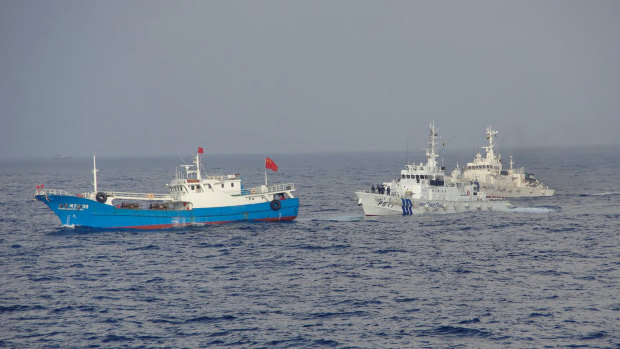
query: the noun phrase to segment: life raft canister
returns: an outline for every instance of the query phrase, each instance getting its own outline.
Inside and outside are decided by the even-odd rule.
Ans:
[[[468,189],[467,194],[467,196],[470,196],[470,192]]]
[[[275,199],[270,202],[270,206],[272,210],[277,211],[281,208],[281,202],[279,200]]]
[[[96,195],[96,200],[101,203],[105,203],[107,200],[107,196],[106,194],[102,192],[98,192]]]

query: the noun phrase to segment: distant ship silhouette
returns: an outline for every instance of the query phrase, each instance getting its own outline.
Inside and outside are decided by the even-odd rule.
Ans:
[[[71,156],[64,154],[56,154],[53,158],[53,159],[58,160],[67,160],[72,158]]]

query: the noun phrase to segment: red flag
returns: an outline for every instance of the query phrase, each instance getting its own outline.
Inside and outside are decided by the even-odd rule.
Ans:
[[[204,154],[204,150],[203,147],[198,147],[198,153],[200,154]]]
[[[273,170],[275,172],[279,171],[278,170],[278,167],[274,161],[268,157],[266,157],[265,164],[265,168]]]
[[[44,188],[44,184],[41,184],[40,188]]]

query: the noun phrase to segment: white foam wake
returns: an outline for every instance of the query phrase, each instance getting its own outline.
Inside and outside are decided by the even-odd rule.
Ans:
[[[554,210],[550,208],[538,207],[519,207],[511,209],[510,208],[510,212],[519,213],[544,214],[549,213],[554,211]]]
[[[363,221],[365,217],[363,214],[357,214],[353,215],[332,215],[317,217],[312,217],[308,216],[302,217],[298,217],[294,220],[297,222],[317,222],[321,221],[342,222],[348,222]]]
[[[616,195],[620,195],[620,192],[603,192],[599,193],[595,193],[589,194],[592,196],[605,196]]]
[[[354,215],[341,215],[329,216],[325,217],[325,220],[331,221],[342,222],[347,222],[360,221],[364,220],[364,215],[362,214],[358,214]]]

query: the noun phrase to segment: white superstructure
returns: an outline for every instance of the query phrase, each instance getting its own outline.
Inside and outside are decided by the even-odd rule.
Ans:
[[[101,193],[97,189],[97,171],[93,156],[93,180],[94,192],[79,194],[79,196],[96,200],[104,204],[125,208],[137,208],[141,206],[140,202],[151,202],[151,208],[179,210],[180,209],[187,210],[201,208],[207,208],[244,205],[290,198],[295,198],[292,192],[296,190],[293,183],[280,184],[267,186],[263,185],[251,188],[244,188],[242,177],[238,174],[220,175],[206,175],[201,170],[200,153],[197,153],[192,165],[180,165],[181,170],[177,170],[174,178],[166,186],[168,193],[164,194],[154,193],[135,193],[106,191]]]
[[[522,197],[545,196],[552,196],[556,191],[545,186],[531,174],[526,174],[524,168],[513,168],[513,161],[511,156],[509,169],[504,170],[501,160],[501,155],[495,154],[494,149],[495,145],[494,140],[498,132],[489,125],[486,130],[486,137],[489,143],[488,146],[484,146],[486,153],[484,157],[479,153],[474,157],[473,162],[469,162],[462,170],[458,166],[451,172],[451,180],[456,182],[463,181],[471,181],[478,182],[482,190],[486,192],[488,196],[499,197]]]
[[[398,179],[390,182],[385,182],[376,188],[372,187],[371,191],[357,191],[358,204],[363,207],[366,216],[383,215],[407,215],[423,213],[448,213],[470,211],[491,211],[496,210],[505,211],[512,206],[508,201],[487,198],[485,193],[479,190],[478,186],[468,181],[446,181],[443,169],[437,165],[436,158],[435,140],[438,136],[434,123],[430,123],[429,147],[426,152],[426,163],[409,164],[402,170]]]

